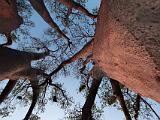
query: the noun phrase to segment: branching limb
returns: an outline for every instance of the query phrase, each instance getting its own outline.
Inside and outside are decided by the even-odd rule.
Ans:
[[[50,82],[49,85],[53,86],[60,90],[64,98],[68,101],[68,99],[66,95],[65,94],[64,90],[57,85]]]
[[[15,80],[9,80],[7,84],[1,93],[0,98],[0,104],[4,101],[11,92],[16,84],[17,81]]]
[[[115,94],[120,103],[121,106],[123,111],[126,118],[126,120],[131,120],[131,117],[128,110],[126,105],[125,102],[122,92],[120,88],[119,82],[115,80],[111,79],[110,80],[112,86],[113,94]]]
[[[51,17],[43,1],[44,0],[29,0],[31,4],[33,7],[44,20],[46,23],[47,23],[54,29],[62,36],[67,40],[69,46],[70,45],[72,44],[70,40],[62,31],[59,27],[54,21]]]
[[[80,4],[76,2],[73,0],[58,0],[59,2],[63,4],[67,7],[69,8],[67,9],[75,9],[80,11],[84,14],[91,18],[97,18],[97,15],[94,15],[92,14],[85,8]]]
[[[80,58],[88,55],[88,53],[92,51],[92,46],[93,40],[89,42],[82,48],[82,49],[73,56],[70,58],[64,61],[53,71],[49,74],[51,76],[55,74],[59,71],[66,65],[70,63],[75,61],[76,60]]]

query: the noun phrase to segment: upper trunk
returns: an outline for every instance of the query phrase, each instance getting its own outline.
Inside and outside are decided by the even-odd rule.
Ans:
[[[4,33],[2,34],[10,32],[13,30],[14,30],[19,27],[22,22],[22,19],[18,14],[16,0],[8,0],[8,3],[7,0],[0,0],[0,33]]]
[[[160,1],[158,0],[113,0],[103,0],[100,8],[97,26],[95,38],[94,43],[94,58],[103,71],[111,78],[115,79],[130,88],[134,91],[144,96],[149,97],[159,102],[160,102],[160,42],[160,20],[159,22],[160,16]]]

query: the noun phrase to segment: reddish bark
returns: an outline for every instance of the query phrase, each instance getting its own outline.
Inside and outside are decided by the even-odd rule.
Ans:
[[[0,33],[3,34],[11,32],[11,31],[16,29],[21,25],[23,20],[22,19],[18,14],[17,7],[17,5],[16,0],[10,0],[8,3],[7,0],[0,0]]]
[[[128,0],[102,0],[99,12],[98,17],[96,28],[96,33],[94,38],[93,51],[93,57],[98,65],[109,77],[119,81],[119,82],[123,84],[135,92],[139,93],[140,95],[148,97],[160,102],[160,69],[160,27],[159,29],[160,24],[159,17],[160,19],[160,14],[159,10],[160,2],[159,0]],[[150,9],[154,7],[156,9]]]

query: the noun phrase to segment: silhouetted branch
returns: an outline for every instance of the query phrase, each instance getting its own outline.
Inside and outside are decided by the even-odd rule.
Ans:
[[[33,94],[32,101],[31,105],[24,119],[25,120],[29,120],[30,117],[35,106],[37,102],[40,90],[39,86],[38,85],[38,81],[34,80],[32,80],[30,81],[32,88]]]
[[[113,94],[115,94],[120,103],[121,106],[123,111],[126,118],[126,120],[131,120],[131,117],[128,110],[126,105],[125,102],[122,92],[120,88],[119,82],[115,80],[111,79],[110,80],[112,86]]]
[[[7,84],[1,93],[0,98],[0,104],[4,101],[11,92],[16,84],[17,81],[15,80],[9,80]]]
[[[75,9],[80,11],[84,14],[91,18],[95,18],[98,16],[96,15],[91,14],[86,8],[85,8],[80,4],[76,2],[73,0],[58,0],[58,1],[68,7],[68,9]]]
[[[70,63],[75,61],[76,60],[80,58],[88,55],[88,53],[92,51],[92,46],[93,40],[92,40],[85,45],[84,46],[82,49],[70,58],[64,61],[53,71],[49,74],[51,76],[55,74],[59,71],[66,65]]]
[[[70,41],[70,40],[62,31],[59,27],[54,21],[51,17],[43,1],[44,0],[29,0],[34,9],[38,12],[38,13],[45,21],[47,23],[53,28],[62,36],[67,40],[68,45],[72,44]]]
[[[49,83],[49,85],[53,86],[59,89],[61,92],[64,98],[68,101],[68,99],[64,92],[64,90],[57,85],[52,83]]]
[[[159,120],[160,120],[160,117],[155,111],[152,107],[146,100],[141,97],[141,99],[148,107],[149,105],[149,107]]]
[[[135,108],[135,115],[134,116],[135,120],[138,120],[138,116],[140,109],[140,104],[141,96],[137,94],[135,105],[134,108],[135,106],[134,110]]]
[[[97,93],[103,77],[103,73],[100,71],[99,70],[99,69],[94,68],[93,71],[94,77],[93,75],[93,80],[91,86],[89,90],[89,94],[88,95],[85,103],[82,109],[82,120],[92,120],[92,111],[91,111],[95,100],[96,96]]]

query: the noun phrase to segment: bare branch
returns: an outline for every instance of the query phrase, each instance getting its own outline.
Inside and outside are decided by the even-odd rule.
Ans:
[[[0,98],[0,104],[4,101],[11,92],[16,84],[17,81],[15,80],[9,80],[7,84],[1,93]]]
[[[148,107],[149,105],[149,107],[156,116],[159,120],[160,118],[160,117],[155,111],[152,107],[146,100],[141,97],[141,99]]]
[[[62,36],[67,40],[69,46],[71,44],[70,40],[62,31],[59,27],[54,21],[51,17],[43,1],[44,0],[29,0],[31,4],[33,7],[44,20],[46,23],[47,23],[53,28]]]
[[[92,14],[85,8],[80,4],[72,0],[58,0],[59,2],[63,4],[67,7],[69,8],[67,9],[73,9],[73,8],[80,11],[84,14],[91,18],[97,18],[97,15],[94,15]]]
[[[58,85],[51,83],[48,84],[52,86],[53,86],[59,89],[61,92],[64,98],[68,101],[68,99],[64,92],[65,91],[58,86]]]
[[[92,51],[92,46],[93,40],[89,42],[85,45],[84,46],[82,49],[70,58],[62,62],[54,71],[49,74],[51,76],[58,72],[60,70],[66,65],[80,58],[88,55],[88,53]]]

